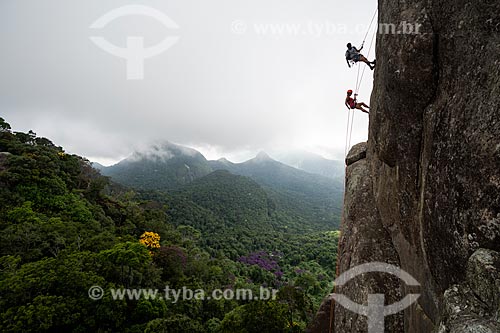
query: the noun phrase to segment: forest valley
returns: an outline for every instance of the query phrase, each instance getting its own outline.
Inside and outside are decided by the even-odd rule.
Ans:
[[[66,152],[46,138],[37,137],[34,132],[14,132],[8,123],[0,117],[0,332],[147,332],[302,332],[310,321],[324,296],[330,292],[335,269],[338,232],[333,225],[312,223],[288,210],[252,179],[223,170],[217,170],[174,191],[133,189],[116,183],[104,176],[86,159]],[[215,289],[252,289],[257,294],[261,287],[278,289],[277,299],[262,301],[228,300],[180,300],[175,303],[164,299],[114,300],[108,291],[113,288],[154,288],[162,290],[167,286],[172,289],[202,289],[208,293]],[[92,300],[87,291],[96,284],[107,291],[101,300]]]

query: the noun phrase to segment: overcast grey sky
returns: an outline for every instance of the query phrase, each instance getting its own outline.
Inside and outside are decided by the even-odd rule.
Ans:
[[[348,69],[344,59],[345,44],[349,41],[359,45],[362,41],[376,7],[376,0],[361,0],[356,3],[336,0],[211,0],[142,1],[90,0],[1,0],[0,5],[0,114],[17,130],[34,130],[37,134],[48,137],[71,153],[76,153],[105,164],[110,164],[128,155],[134,149],[154,140],[167,140],[197,148],[208,158],[227,157],[231,160],[241,161],[261,150],[271,151],[300,148],[337,158],[343,158],[347,120],[347,111],[344,105],[345,91],[356,84],[357,67]],[[144,80],[126,80],[126,61],[105,52],[94,44],[88,37],[98,35],[120,47],[126,47],[127,36],[143,36],[146,46],[155,45],[168,36],[179,36],[179,41],[161,55],[145,60]],[[141,16],[128,16],[117,19],[100,30],[91,29],[89,25],[111,10],[129,4],[139,4],[152,7],[165,14],[178,25],[180,29],[168,29],[153,18]],[[356,112],[352,143],[367,139],[368,115]],[[360,92],[360,99],[369,102],[373,73],[367,68]],[[370,33],[363,53],[368,52]]]

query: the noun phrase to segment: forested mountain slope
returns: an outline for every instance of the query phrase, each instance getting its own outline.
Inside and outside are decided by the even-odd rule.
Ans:
[[[274,160],[264,153],[260,154],[255,158],[243,163],[232,163],[228,160],[208,161],[198,151],[185,147],[169,143],[164,143],[147,149],[143,152],[136,152],[130,157],[111,167],[101,168],[103,174],[111,177],[114,181],[139,190],[157,190],[175,193],[181,190],[186,186],[214,171],[221,170],[226,170],[233,174],[248,177],[261,186],[266,192],[269,199],[282,211],[287,211],[289,216],[294,216],[306,224],[321,225],[326,229],[338,229],[343,191],[343,186],[341,181],[310,173],[289,166]],[[205,185],[212,180],[216,182],[218,177],[209,177],[204,180]],[[217,187],[212,185],[212,191],[218,191]],[[226,189],[231,185],[225,184]]]
[[[273,209],[266,192],[252,180],[220,171],[201,178],[173,195],[160,192],[138,192],[109,182],[83,158],[67,153],[47,139],[38,137],[32,132],[27,133],[13,132],[5,121],[0,118],[0,331],[5,332],[275,332],[302,331],[312,317],[321,297],[331,286],[326,276],[333,274],[338,233],[315,230],[290,233],[272,224]],[[114,299],[110,288],[156,289],[163,295],[165,286],[174,289],[202,289],[209,294],[215,289],[248,289],[258,293],[260,286],[276,288],[279,292],[276,300],[186,299],[175,302],[164,297],[147,297]],[[101,286],[104,296],[96,300],[88,296],[91,286]],[[214,186],[220,189],[210,198]],[[238,184],[236,188],[229,187],[230,183]]]
[[[164,142],[149,147],[144,151],[136,151],[129,157],[110,167],[100,168],[104,175],[112,177],[114,181],[137,189],[150,190],[165,190],[174,189],[191,182],[194,180],[210,173],[212,169],[203,155],[196,150],[181,146],[168,142]]]

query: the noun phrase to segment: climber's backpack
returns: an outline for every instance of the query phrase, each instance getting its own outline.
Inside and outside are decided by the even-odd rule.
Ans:
[[[346,61],[347,60],[352,60],[351,55],[351,54],[350,50],[347,50],[345,54]]]

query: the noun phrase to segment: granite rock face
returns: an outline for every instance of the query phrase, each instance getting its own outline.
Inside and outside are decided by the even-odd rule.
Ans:
[[[479,249],[469,259],[467,269],[467,278],[462,284],[454,285],[445,291],[443,301],[443,315],[437,333],[493,333],[500,332],[500,253],[491,250]]]
[[[385,332],[435,332],[450,321],[450,304],[464,295],[475,294],[484,309],[476,318],[461,311],[457,314],[465,328],[456,332],[488,332],[495,327],[490,320],[498,321],[499,316],[487,317],[498,310],[498,290],[495,283],[481,284],[483,274],[497,282],[499,271],[478,269],[483,261],[500,251],[500,2],[496,0],[469,1],[459,0],[433,0],[399,1],[379,0],[379,23],[411,23],[420,25],[419,34],[381,34],[381,26],[377,37],[377,67],[374,74],[374,88],[371,99],[369,137],[365,159],[353,163],[348,171],[341,246],[339,256],[339,274],[358,262],[364,262],[375,259],[389,263],[396,262],[422,284],[418,303],[403,311],[403,327],[398,326]],[[335,306],[335,332],[355,332],[364,320],[353,315],[340,313]],[[353,290],[346,292],[353,299],[366,297],[367,290]],[[400,294],[405,296],[410,290],[402,284]],[[358,177],[353,177],[352,170],[357,169],[363,164],[363,171],[357,170]],[[483,322],[479,326],[473,329],[473,323]],[[375,247],[367,251],[369,242]],[[445,326],[445,332],[455,332]],[[471,276],[477,276],[475,283]]]
[[[351,148],[345,160],[346,167],[347,166],[349,166],[354,163],[358,161],[366,158],[367,144],[366,142],[362,142],[355,145]]]
[[[361,264],[373,262],[385,262],[399,267],[400,265],[397,253],[386,230],[381,222],[380,216],[372,210],[375,204],[369,172],[369,166],[366,156],[367,143],[361,143],[352,148],[346,159],[349,163],[346,172],[346,186],[343,215],[344,222],[339,243],[339,272],[344,272]],[[366,305],[368,294],[384,294],[386,298],[386,303],[391,304],[402,299],[400,281],[390,275],[377,273],[358,276],[343,286],[335,288],[334,293],[346,295],[356,303]],[[330,294],[324,301],[313,323],[308,332],[321,333],[329,333],[331,328],[338,332],[367,332],[367,317],[351,312],[335,302],[332,307],[332,298]],[[385,327],[387,332],[403,332],[403,317],[401,312],[400,314],[390,316],[385,319]]]
[[[430,1],[398,2],[381,0],[379,4],[380,22],[419,22],[422,26],[420,35],[379,35],[377,46],[378,69],[375,74],[371,105],[368,152],[375,202],[374,210],[378,211],[398,253],[402,267],[423,284],[421,299],[416,306],[405,311],[405,332],[428,332],[440,322],[442,316],[444,292],[452,285],[466,280],[468,258],[480,247],[500,251],[500,59],[500,1]],[[478,50],[484,50],[490,55],[487,60],[477,56]]]
[[[348,166],[346,172],[346,188],[344,202],[343,218],[344,222],[341,231],[341,237],[339,241],[339,259],[338,268],[339,274],[359,265],[372,262],[384,262],[400,267],[398,255],[393,245],[389,234],[383,225],[379,213],[374,209],[375,203],[373,194],[368,159],[363,158]],[[372,273],[359,276],[352,280],[342,287],[337,287],[334,292],[348,296],[355,303],[367,305],[367,294],[384,294],[386,298],[386,304],[391,304],[402,299],[400,281],[394,277],[387,274]],[[366,317],[352,312],[336,303],[334,311],[334,324],[335,332],[367,332],[367,322]],[[402,313],[385,318],[385,331],[390,332],[402,332],[403,326],[403,320]],[[361,152],[368,147],[364,144],[354,146],[346,160],[354,160],[354,156],[362,156]]]

